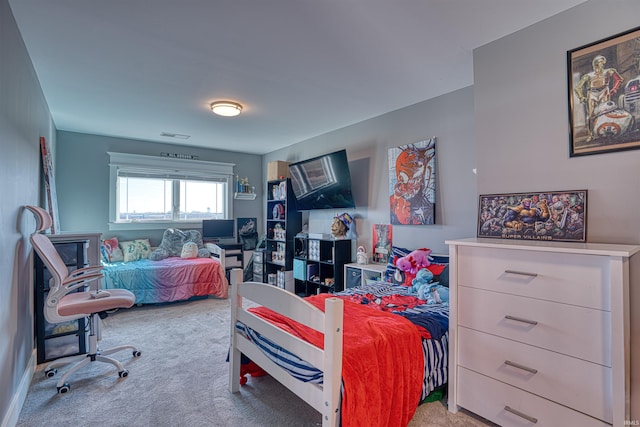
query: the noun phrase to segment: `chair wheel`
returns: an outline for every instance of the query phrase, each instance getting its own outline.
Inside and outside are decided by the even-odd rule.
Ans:
[[[67,383],[66,383],[59,387],[57,387],[57,390],[59,394],[63,394],[69,392],[70,390],[70,385]]]
[[[124,378],[128,376],[128,370],[124,369],[126,370],[121,371],[118,373],[120,378]]]
[[[136,350],[134,351],[133,352],[133,357],[139,357],[141,356],[141,352],[137,350]]]
[[[50,378],[56,375],[57,371],[57,369],[53,368],[54,369],[49,369],[45,370],[45,374],[46,378]]]

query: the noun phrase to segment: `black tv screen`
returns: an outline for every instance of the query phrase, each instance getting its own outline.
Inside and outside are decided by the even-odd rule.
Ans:
[[[290,176],[292,189],[296,199],[297,210],[333,209],[355,207],[354,199],[352,194],[350,173],[345,149],[332,153],[293,163],[289,165]]]
[[[213,219],[211,220],[202,220],[202,226],[203,230],[202,234],[203,240],[213,240],[217,241],[222,240],[235,240],[235,219]]]

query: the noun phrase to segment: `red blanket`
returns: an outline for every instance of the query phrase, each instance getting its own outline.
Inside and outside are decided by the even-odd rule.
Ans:
[[[400,316],[375,310],[363,305],[344,301],[344,318],[343,339],[344,343],[342,376],[344,384],[344,391],[342,403],[342,426],[406,426],[413,416],[420,399],[424,368],[424,364],[420,334],[414,324]],[[323,348],[323,336],[316,331],[263,307],[259,307],[250,310],[272,323],[320,348]],[[334,296],[330,294],[320,294],[305,299],[324,312],[324,299]]]

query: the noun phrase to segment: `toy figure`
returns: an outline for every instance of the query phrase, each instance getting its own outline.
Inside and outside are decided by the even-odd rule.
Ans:
[[[335,217],[334,217],[331,229],[332,234],[335,239],[343,239],[346,235],[352,222],[353,222],[353,218],[347,213],[344,213]]]

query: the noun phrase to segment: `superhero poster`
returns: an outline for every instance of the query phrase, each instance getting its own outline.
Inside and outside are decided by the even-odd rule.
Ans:
[[[436,193],[435,152],[436,137],[411,144],[388,149],[389,169],[390,215],[390,223],[396,225],[420,225],[435,224],[435,197]]]
[[[478,237],[509,239],[552,241],[586,242],[586,224],[587,190],[541,192],[506,194],[480,195],[479,203]]]

